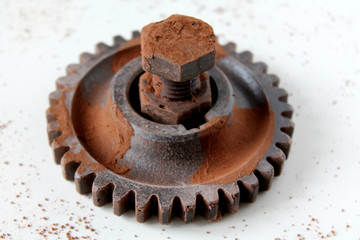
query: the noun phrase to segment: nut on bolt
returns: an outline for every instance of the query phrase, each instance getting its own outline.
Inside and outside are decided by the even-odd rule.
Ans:
[[[191,118],[195,118],[200,114],[204,114],[211,106],[211,90],[209,77],[204,73],[212,68],[215,64],[215,36],[212,27],[206,23],[198,19],[186,16],[178,15],[173,15],[168,18],[160,22],[149,24],[142,29],[141,38],[142,68],[146,71],[140,78],[139,89],[141,108],[142,113],[148,116],[157,122],[167,124],[179,124]]]

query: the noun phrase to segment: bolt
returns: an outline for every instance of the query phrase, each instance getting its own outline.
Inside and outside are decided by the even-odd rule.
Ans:
[[[167,98],[174,101],[189,99],[197,93],[201,86],[199,75],[204,72],[210,70],[215,64],[215,36],[212,27],[206,23],[196,18],[180,15],[173,15],[162,21],[156,23],[152,23],[144,27],[141,32],[141,42],[142,66],[145,71],[153,74],[152,85],[159,90],[159,96]]]
[[[158,123],[171,124],[183,124],[186,128],[189,120],[192,122],[191,126],[202,124],[204,120],[203,116],[211,107],[211,95],[210,80],[208,75],[204,73],[212,68],[215,64],[215,37],[212,27],[201,20],[186,16],[178,15],[173,15],[162,21],[156,23],[152,23],[144,27],[141,32],[141,44],[142,66],[145,72],[140,78],[139,83],[139,90],[141,110],[142,113]],[[196,122],[200,124],[192,124]]]

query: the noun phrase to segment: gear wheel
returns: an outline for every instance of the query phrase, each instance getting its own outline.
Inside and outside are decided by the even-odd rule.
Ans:
[[[263,63],[253,63],[251,52],[236,53],[234,42],[223,46],[217,45],[216,69],[209,73],[214,87],[214,78],[227,78],[235,92],[227,99],[221,99],[222,88],[217,85],[219,94],[213,98],[217,104],[222,101],[235,104],[244,109],[250,108],[261,109],[265,107],[271,123],[263,128],[255,128],[255,135],[271,126],[270,132],[258,138],[271,137],[263,152],[255,148],[250,154],[257,152],[255,164],[251,171],[240,174],[236,171],[237,176],[227,180],[212,178],[211,161],[201,174],[200,170],[204,164],[192,170],[192,181],[178,181],[186,176],[175,177],[183,169],[194,168],[194,166],[183,156],[184,165],[178,166],[162,162],[158,167],[148,163],[142,168],[130,161],[119,165],[116,161],[108,161],[108,155],[93,150],[95,142],[103,142],[103,149],[111,150],[111,132],[117,132],[116,127],[108,131],[110,135],[102,136],[95,134],[87,137],[86,132],[93,131],[97,127],[101,129],[111,128],[111,122],[104,122],[101,118],[107,110],[105,102],[117,101],[120,107],[126,105],[125,96],[121,93],[124,81],[113,82],[118,78],[127,78],[132,74],[137,76],[142,73],[139,32],[134,32],[132,40],[126,41],[121,37],[115,37],[113,46],[108,46],[102,43],[96,44],[96,54],[83,53],[80,57],[80,64],[71,64],[66,68],[67,75],[58,79],[56,83],[57,90],[49,94],[50,106],[47,113],[49,141],[54,153],[55,162],[61,165],[64,178],[75,181],[76,190],[83,195],[92,192],[93,201],[96,206],[102,206],[112,201],[115,216],[120,215],[129,210],[134,208],[137,221],[144,222],[152,215],[157,215],[159,223],[168,224],[174,216],[178,216],[186,223],[194,221],[196,214],[202,215],[209,221],[219,220],[226,213],[233,213],[238,210],[240,202],[255,202],[259,190],[269,190],[273,177],[279,175],[284,161],[288,156],[294,124],[291,120],[293,109],[287,102],[287,92],[278,87],[279,79],[274,75],[265,74],[267,66]],[[167,136],[158,124],[152,129],[151,121],[141,117],[140,122],[133,125],[135,133],[129,131],[128,135],[141,134],[149,128],[160,136]],[[138,120],[133,118],[129,111],[135,112],[136,107],[130,108],[115,113],[127,121],[116,122],[125,127]],[[130,143],[124,137],[114,144],[129,145],[136,150],[136,140],[134,136]],[[189,138],[188,132],[194,133],[201,127],[194,129],[182,129],[183,136]],[[167,142],[167,158],[171,157],[173,144]],[[128,149],[116,153],[119,159],[125,156]],[[132,173],[133,169],[146,172],[138,177]],[[147,145],[140,140],[137,147],[146,149]],[[114,89],[113,95],[107,96],[107,89]],[[203,158],[203,153],[194,152],[195,157]],[[223,109],[218,111],[232,111],[226,105]],[[133,153],[128,159],[142,156]],[[234,166],[231,165],[224,170],[232,171]],[[88,112],[88,108],[98,109],[94,112]],[[132,84],[127,90],[132,93],[131,88],[137,84]],[[157,171],[161,172],[160,176],[153,176]],[[233,136],[237,139],[244,136]],[[189,145],[183,147],[189,150]],[[135,114],[135,118],[141,115]],[[142,154],[148,154],[145,150]],[[259,113],[264,114],[262,109]],[[114,165],[118,165],[115,170]]]

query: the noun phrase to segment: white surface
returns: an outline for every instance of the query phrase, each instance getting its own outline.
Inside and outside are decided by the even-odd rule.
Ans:
[[[275,239],[319,238],[328,234],[330,238],[345,239],[360,239],[360,233],[360,109],[360,58],[359,1],[270,1],[165,1],[39,1],[3,1],[0,5],[0,126],[0,234],[11,234],[10,239],[44,239],[39,233],[44,229],[48,239],[64,239],[69,230],[72,236],[87,236],[92,239]],[[96,43],[101,41],[110,44],[113,36],[119,34],[129,39],[132,29],[139,29],[147,23],[165,18],[173,13],[181,13],[201,18],[213,26],[222,43],[232,40],[237,44],[239,51],[248,50],[253,52],[257,61],[263,61],[268,64],[270,73],[275,73],[281,78],[280,86],[286,88],[290,94],[289,101],[295,108],[294,120],[296,125],[290,157],[286,163],[281,176],[276,178],[270,191],[260,194],[256,203],[241,206],[239,212],[233,215],[226,215],[222,222],[208,223],[199,217],[195,223],[185,225],[176,218],[170,225],[161,226],[154,217],[144,224],[136,223],[133,211],[121,217],[114,216],[110,205],[102,208],[93,207],[90,196],[82,196],[76,193],[74,183],[62,179],[60,166],[54,164],[46,133],[45,110],[48,106],[47,95],[55,89],[55,79],[62,75],[67,64],[77,62],[80,53],[93,50]],[[87,223],[77,220],[85,216]],[[85,228],[89,224],[95,231]]]

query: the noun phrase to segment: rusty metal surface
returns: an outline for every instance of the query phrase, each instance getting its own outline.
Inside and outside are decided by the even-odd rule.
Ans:
[[[178,15],[173,15],[163,21],[149,24],[142,29],[141,38],[141,47],[146,46],[146,51],[142,49],[142,69],[148,73],[142,75],[139,84],[139,89],[141,112],[153,120],[159,123],[177,125],[197,119],[198,125],[204,123],[203,116],[211,107],[212,101],[209,77],[203,73],[213,68],[215,64],[215,36],[211,26],[200,20],[190,17]],[[199,25],[204,25],[208,32],[198,30]],[[190,34],[187,32],[196,33],[202,37]],[[171,46],[165,46],[167,51],[164,52],[164,45],[169,44]],[[167,39],[163,44],[158,40]]]
[[[123,158],[125,163],[131,164],[131,172],[125,175],[126,177],[138,182],[142,182],[150,184],[168,186],[180,186],[186,184],[190,185],[191,183],[184,180],[189,178],[200,166],[203,162],[204,154],[200,140],[200,134],[205,130],[200,128],[185,129],[183,125],[166,125],[155,122],[142,117],[135,111],[130,102],[128,91],[138,75],[143,71],[141,67],[141,57],[133,60],[121,69],[114,77],[110,87],[112,90],[112,98],[122,112],[125,118],[131,123],[135,133],[132,139],[132,143],[131,147],[126,153]],[[216,67],[207,73],[213,78],[220,90],[218,99],[213,107],[205,116],[212,116],[210,120],[219,116],[226,116],[230,114],[233,107],[233,99],[231,85],[225,76],[221,74],[221,70]],[[131,160],[136,158],[136,162]]]
[[[195,81],[190,81],[178,83],[166,80],[166,79],[161,80],[162,84],[162,96],[156,96],[153,91],[147,91],[145,90],[152,87],[150,83],[152,76],[153,80],[155,76],[149,75],[142,75],[139,84],[141,111],[155,121],[161,123],[174,125],[181,124],[188,119],[198,116],[201,118],[211,107],[211,97],[210,80],[208,76],[203,76]],[[195,93],[193,85],[198,85]]]
[[[192,17],[179,15],[173,15],[162,21],[150,24],[142,28],[141,37],[141,44],[144,50],[147,45],[146,52],[151,52],[142,56],[142,66],[145,71],[165,78],[174,82],[182,82],[192,80],[197,77],[203,72],[207,71],[214,67],[215,63],[215,35],[210,25],[198,19]],[[183,56],[187,56],[184,62]],[[167,46],[163,46],[168,44],[171,46]],[[164,42],[160,40],[165,39]]]
[[[232,43],[223,47],[230,55],[219,60],[214,68],[207,73],[215,82],[219,93],[217,101],[205,115],[207,122],[219,116],[227,116],[232,110],[233,103],[244,107],[255,107],[267,100],[274,113],[275,119],[275,133],[270,147],[251,175],[242,176],[230,184],[193,184],[182,181],[196,170],[202,162],[196,161],[203,158],[199,136],[202,128],[185,129],[182,125],[164,125],[148,120],[135,111],[128,98],[128,91],[132,82],[143,73],[140,58],[134,59],[115,74],[107,70],[109,65],[125,40],[117,37],[112,47],[101,45],[96,54],[82,54],[81,64],[68,66],[68,75],[57,80],[57,90],[50,94],[50,109],[65,103],[68,114],[72,115],[73,96],[76,90],[80,86],[90,89],[94,81],[111,80],[112,98],[132,126],[135,134],[132,140],[131,147],[126,153],[123,159],[137,159],[130,174],[120,175],[106,169],[87,168],[81,167],[97,159],[86,158],[68,162],[67,154],[73,149],[86,151],[80,140],[75,137],[69,138],[60,144],[56,140],[65,134],[64,129],[59,129],[54,117],[47,111],[49,139],[53,149],[56,163],[61,163],[65,179],[74,179],[77,191],[82,194],[92,192],[94,204],[99,207],[112,201],[115,215],[120,215],[130,209],[135,209],[136,220],[143,222],[152,215],[157,215],[160,223],[164,224],[169,223],[174,216],[179,216],[185,223],[194,221],[196,215],[200,214],[210,221],[218,220],[226,213],[233,213],[238,210],[240,202],[255,202],[258,190],[269,190],[274,175],[279,175],[284,161],[288,155],[294,126],[291,120],[292,108],[287,102],[286,91],[278,87],[279,80],[275,75],[266,75],[266,64],[252,62],[252,54],[248,52],[236,53]],[[61,99],[64,92],[66,97]],[[156,157],[164,154],[162,158]]]

